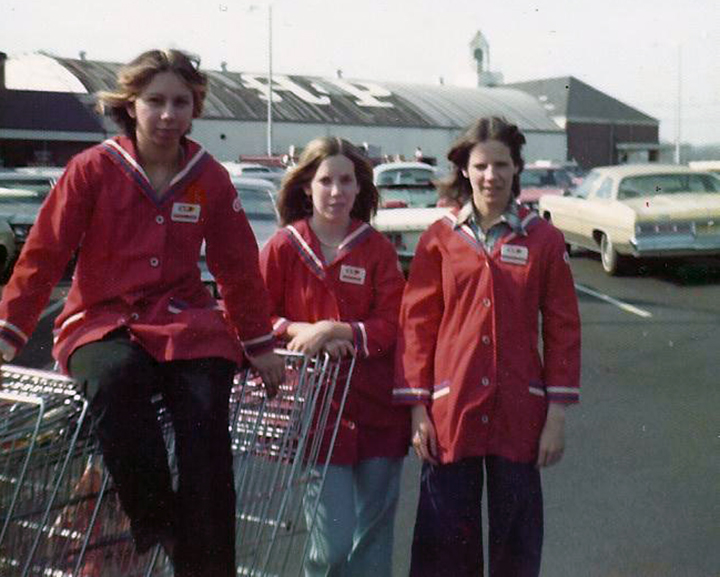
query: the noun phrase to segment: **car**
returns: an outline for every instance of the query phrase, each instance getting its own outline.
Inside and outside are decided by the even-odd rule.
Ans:
[[[581,185],[576,188],[570,196],[542,196],[539,201],[539,214],[550,221],[563,232],[567,243],[600,253],[603,268],[610,276],[629,271],[634,258],[660,258],[720,255],[720,178],[708,172],[695,171],[685,166],[673,165],[641,164],[600,167],[591,170]]]
[[[691,161],[688,163],[689,167],[695,170],[715,173],[720,175],[720,160],[703,160],[699,161]]]
[[[257,163],[223,161],[222,165],[232,177],[244,177],[262,179],[270,181],[278,189],[286,173],[285,169],[278,167],[265,165]]]
[[[379,209],[372,220],[373,227],[387,237],[395,247],[403,272],[407,273],[420,237],[425,230],[433,223],[447,214],[452,209],[448,207],[433,207],[431,208],[393,208]]]
[[[46,195],[46,192],[1,187],[0,192],[0,281],[5,282],[11,275],[15,261],[19,255]],[[8,232],[12,238],[12,242],[7,238]]]
[[[519,202],[534,210],[537,209],[539,197],[546,195],[565,195],[573,188],[573,177],[563,165],[544,161],[538,162],[526,165],[520,175],[520,189]]]
[[[266,180],[236,176],[231,178],[256,239],[259,248],[261,249],[278,229],[279,216],[275,202],[277,191],[272,182]],[[199,265],[202,280],[214,296],[218,296],[214,279],[208,269],[205,257],[205,243],[202,244]]]
[[[21,167],[23,168],[4,169],[0,169],[0,187],[27,190],[31,190],[40,193],[43,197],[47,195],[60,177],[65,169],[61,167]]]
[[[436,167],[420,162],[393,162],[380,164],[374,167],[373,172],[374,182],[380,194],[380,207],[385,208],[421,208],[434,207],[438,200],[438,194],[436,189],[435,182],[439,175]]]

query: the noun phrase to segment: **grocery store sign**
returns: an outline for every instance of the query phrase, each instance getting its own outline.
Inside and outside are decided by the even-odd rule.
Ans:
[[[378,108],[393,108],[394,104],[383,99],[393,96],[391,92],[379,85],[371,82],[348,81],[341,79],[313,79],[306,88],[295,80],[285,75],[273,75],[272,82],[272,103],[278,103],[283,101],[283,93],[291,93],[305,102],[312,105],[331,105],[331,94],[343,93],[353,98],[356,105],[363,107]],[[267,100],[267,76],[255,74],[241,73],[241,82],[245,88],[257,91],[260,99]]]

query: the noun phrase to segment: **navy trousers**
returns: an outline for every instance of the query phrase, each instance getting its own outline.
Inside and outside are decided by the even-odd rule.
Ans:
[[[229,393],[235,368],[234,362],[218,358],[158,362],[128,336],[125,330],[110,333],[105,339],[78,348],[69,359],[70,374],[85,386],[89,399],[94,431],[99,442],[105,464],[113,479],[123,508],[131,522],[131,528],[137,551],[143,553],[163,539],[175,542],[175,576],[180,577],[235,576],[235,497],[228,420]],[[179,479],[177,491],[173,490],[166,449],[156,409],[150,399],[160,391],[170,412],[174,430]]]
[[[414,577],[477,577],[483,575],[482,512],[481,503],[485,471],[487,476],[489,539],[489,576],[494,577],[537,577],[540,571],[543,530],[543,507],[540,474],[533,464],[515,463],[497,456],[466,458],[451,464],[435,466],[425,463],[422,470],[421,487],[413,542],[410,575]]]

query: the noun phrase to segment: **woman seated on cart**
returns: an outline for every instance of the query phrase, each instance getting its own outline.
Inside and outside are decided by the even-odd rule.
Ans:
[[[229,394],[236,368],[246,353],[272,392],[284,378],[283,361],[274,353],[267,294],[258,268],[256,242],[226,170],[199,145],[187,137],[193,118],[200,116],[206,91],[206,78],[192,58],[177,50],[152,50],[142,54],[119,71],[117,91],[100,94],[100,102],[125,132],[75,156],[40,211],[0,302],[0,349],[4,361],[10,361],[26,343],[46,302],[74,252],[78,251],[77,265],[65,306],[56,322],[54,354],[62,369],[79,381],[91,400],[90,409],[103,456],[130,521],[136,549],[141,553],[160,543],[173,558],[176,576],[235,576],[235,500],[228,421]],[[163,435],[150,397],[161,391],[174,427],[179,478],[178,492],[173,491]],[[197,263],[203,239],[207,247],[207,264],[218,282],[228,313],[223,314],[202,284]]]
[[[355,355],[356,363],[344,409],[335,446],[332,453],[310,539],[310,551],[304,565],[306,576],[325,575],[390,576],[394,515],[398,499],[401,465],[409,444],[409,411],[391,404],[393,381],[393,355],[399,307],[404,281],[393,245],[367,223],[378,206],[378,193],[372,181],[372,169],[360,151],[343,139],[328,137],[310,141],[279,192],[278,205],[282,227],[261,251],[261,268],[273,305],[275,335],[287,341],[287,349],[313,355],[324,350],[334,356]],[[306,503],[314,502],[321,480],[310,486]],[[306,504],[306,516],[310,525],[313,511]]]

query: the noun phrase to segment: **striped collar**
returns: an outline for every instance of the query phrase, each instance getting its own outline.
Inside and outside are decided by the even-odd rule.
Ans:
[[[319,240],[311,228],[308,220],[304,219],[286,226],[285,229],[296,249],[307,266],[321,279],[326,279],[326,268],[331,264],[324,261]],[[348,234],[340,244],[334,262],[338,261],[360,244],[371,234],[373,229],[368,223],[357,220],[352,220]]]
[[[497,222],[493,226],[502,223],[506,224],[515,234],[522,236],[527,236],[527,226],[530,221],[534,219],[534,215],[530,213],[526,215],[521,214],[519,205],[512,199],[506,209]],[[454,225],[455,229],[459,228],[466,224],[472,227],[479,227],[472,200],[468,200],[458,212],[456,218]]]
[[[118,164],[129,178],[139,186],[150,200],[158,206],[164,204],[184,189],[183,184],[196,173],[198,169],[209,156],[204,148],[197,143],[187,138],[183,138],[181,142],[183,149],[183,163],[179,171],[172,179],[162,197],[158,197],[157,193],[153,188],[147,175],[138,161],[138,156],[134,141],[126,136],[120,136],[105,140],[101,145],[113,161]]]

